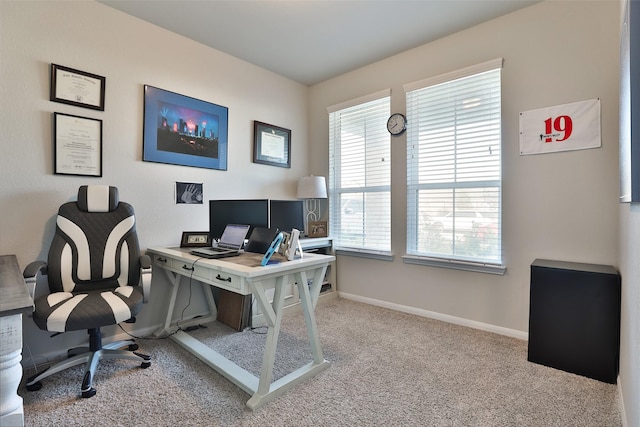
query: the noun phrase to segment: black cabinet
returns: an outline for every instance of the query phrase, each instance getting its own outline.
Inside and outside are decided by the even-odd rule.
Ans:
[[[531,266],[528,361],[537,363],[613,384],[617,379],[619,364],[620,321],[621,279],[619,273],[610,266],[536,259]]]

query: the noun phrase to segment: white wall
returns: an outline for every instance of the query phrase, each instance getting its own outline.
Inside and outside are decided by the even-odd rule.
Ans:
[[[623,408],[626,413],[627,425],[631,427],[640,426],[640,238],[640,204],[620,204],[620,225],[619,229],[620,243],[620,269],[622,277],[621,334],[620,381],[619,385],[622,390],[623,402]],[[623,23],[625,9],[629,0],[621,1],[620,16]],[[632,77],[632,81],[637,81],[640,70],[635,70],[636,75]]]
[[[392,91],[392,111],[405,111],[403,84],[500,57],[504,58],[503,77],[503,250],[507,273],[502,276],[404,264],[401,257],[406,251],[406,140],[404,136],[392,139],[392,249],[395,255],[393,263],[341,256],[338,261],[338,289],[343,292],[436,312],[519,331],[528,331],[529,264],[537,258],[618,265],[618,185],[617,162],[619,6],[614,2],[561,2],[551,1],[533,6],[314,86],[311,92],[311,115],[312,155],[328,151],[328,123],[327,106],[390,87]],[[602,109],[602,148],[533,156],[519,156],[518,115],[522,111],[600,97]]]
[[[406,251],[406,137],[392,139],[392,249],[395,255],[393,263],[345,256],[338,256],[338,290],[354,298],[523,337],[527,337],[528,323],[530,264],[535,258],[543,258],[612,265],[621,270],[623,282],[621,378],[628,425],[640,427],[640,254],[640,210],[618,204],[618,98],[620,3],[616,1],[552,1],[547,1],[387,59],[312,87],[310,108],[311,154],[314,159],[326,159],[328,150],[328,106],[387,88],[392,88],[392,112],[405,112],[403,84],[434,76],[499,57],[504,58],[503,79],[503,250],[507,273],[499,276],[404,264],[401,257]],[[593,98],[601,98],[602,148],[598,149],[523,157],[518,154],[518,113],[523,111]],[[312,163],[313,173],[328,173],[328,159]]]
[[[99,183],[118,186],[122,200],[129,202],[136,208],[141,247],[178,244],[183,230],[208,230],[208,205],[175,205],[174,188],[176,181],[204,182],[204,200],[219,198],[295,198],[296,179],[308,173],[308,88],[290,80],[137,19],[99,3],[82,1],[68,2],[55,1],[25,2],[0,1],[0,129],[0,168],[2,179],[0,190],[0,254],[16,254],[22,267],[32,260],[44,258],[54,231],[54,216],[60,204],[75,197],[79,185]],[[229,137],[228,170],[224,171],[142,162],[143,88],[146,84],[229,107]],[[52,149],[52,111],[101,119],[103,123],[103,178],[54,175]],[[49,69],[51,62],[106,77],[106,105],[104,113],[49,101]],[[254,119],[292,130],[292,167],[288,169],[252,163]],[[53,337],[38,330],[30,319],[25,319],[25,341],[34,355],[65,349],[70,339],[84,340],[87,332],[76,332],[74,338]],[[166,281],[160,273],[155,276],[151,305],[144,308],[134,328],[139,330],[159,322]]]
[[[621,338],[620,385],[623,391],[625,409],[629,427],[640,426],[640,237],[640,204],[623,204],[621,208],[620,241],[621,245],[620,266],[622,277]]]

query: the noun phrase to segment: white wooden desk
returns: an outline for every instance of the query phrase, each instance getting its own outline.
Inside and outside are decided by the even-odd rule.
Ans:
[[[247,403],[248,408],[254,409],[273,399],[292,387],[329,367],[329,362],[324,359],[318,335],[314,312],[327,267],[336,258],[332,256],[305,253],[303,258],[260,267],[259,263],[262,256],[255,254],[244,254],[238,257],[215,260],[203,259],[189,254],[188,250],[179,248],[151,248],[146,251],[152,256],[156,267],[161,267],[170,281],[171,290],[164,327],[156,332],[157,336],[172,334],[172,339],[252,396]],[[184,276],[202,282],[210,312],[209,317],[193,319],[195,324],[216,320],[215,302],[209,287],[214,286],[244,295],[253,294],[266,319],[268,329],[260,377],[255,376],[172,324],[172,319],[180,281]],[[276,381],[272,381],[276,349],[283,312],[285,284],[296,282],[304,315],[313,358],[311,362]],[[273,302],[269,301],[266,290],[274,288]],[[187,326],[188,322],[181,322],[181,327]]]

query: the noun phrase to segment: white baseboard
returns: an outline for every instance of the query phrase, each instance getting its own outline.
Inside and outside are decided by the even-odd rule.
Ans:
[[[619,375],[618,374],[617,381],[617,387],[619,399],[619,408],[621,416],[622,426],[623,427],[629,427],[629,423],[627,422],[625,408],[623,391],[621,383],[621,379]]]
[[[402,305],[346,293],[338,291],[339,297],[380,307],[433,319],[481,330],[511,337],[524,340],[528,340],[528,333],[511,329],[488,324],[458,317]]]

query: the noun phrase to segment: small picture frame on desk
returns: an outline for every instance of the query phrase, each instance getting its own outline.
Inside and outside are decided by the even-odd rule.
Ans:
[[[196,232],[186,231],[182,233],[182,237],[180,247],[207,247],[211,246],[211,241],[210,236],[208,232]]]
[[[327,237],[327,221],[309,221],[308,226],[309,230],[308,231],[308,238],[314,238]]]
[[[50,91],[50,101],[102,111],[105,109],[105,88],[106,78],[102,76],[55,64],[51,64]]]

